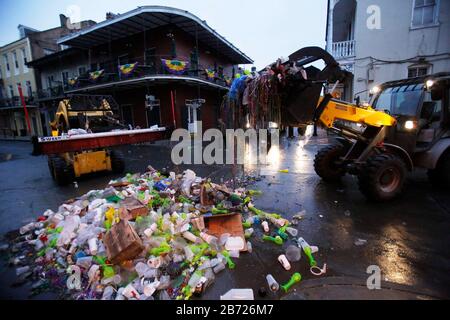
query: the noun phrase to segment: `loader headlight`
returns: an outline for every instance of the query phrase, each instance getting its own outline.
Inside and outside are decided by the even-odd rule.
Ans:
[[[425,85],[427,90],[430,90],[433,86],[435,83],[435,81],[430,79],[426,81]]]
[[[374,95],[378,94],[381,90],[382,89],[378,86],[374,86],[370,91],[370,94],[373,95]]]
[[[416,128],[416,122],[411,120],[407,120],[404,125],[405,129],[410,130],[412,130]]]

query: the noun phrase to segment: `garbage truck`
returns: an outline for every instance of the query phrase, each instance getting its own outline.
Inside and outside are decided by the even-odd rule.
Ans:
[[[52,137],[33,137],[33,155],[47,155],[50,174],[58,185],[66,185],[84,175],[102,171],[106,172],[121,173],[125,170],[125,158],[119,151],[110,148],[114,146],[158,140],[164,137],[165,128],[158,128],[131,130],[121,123],[117,116],[119,107],[113,97],[108,95],[80,95],[71,95],[60,101],[53,120],[50,124],[52,131]]]

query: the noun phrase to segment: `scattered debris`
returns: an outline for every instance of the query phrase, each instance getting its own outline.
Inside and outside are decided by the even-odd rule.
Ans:
[[[262,239],[279,246],[291,241],[299,246],[287,246],[286,255],[280,255],[278,260],[286,270],[291,270],[291,263],[301,260],[301,247],[308,257],[311,265],[315,264],[312,248],[301,238],[297,240],[298,229],[292,227],[305,216],[305,210],[296,215],[291,222],[274,213],[269,213],[256,208],[252,203],[252,198],[263,193],[258,190],[247,190],[243,187],[232,190],[227,182],[220,185],[199,177],[192,170],[187,170],[180,176],[172,172],[162,173],[150,167],[144,174],[128,174],[123,178],[113,181],[103,190],[93,190],[77,198],[64,202],[55,213],[49,209],[34,221],[22,227],[10,244],[0,245],[0,251],[8,250],[13,257],[10,262],[16,269],[17,279],[16,286],[31,280],[33,295],[48,290],[59,292],[63,299],[141,300],[154,299],[188,299],[194,295],[199,297],[214,282],[216,273],[235,268],[234,259],[239,258],[241,252],[251,253],[253,249],[249,239],[256,234],[262,235]],[[254,299],[252,289],[233,289],[220,298],[229,300]],[[267,277],[270,289],[277,291],[279,286],[275,279]],[[285,285],[285,291],[300,280],[299,276]],[[251,177],[240,180],[245,185],[260,178]],[[266,294],[262,287],[258,292],[261,297]],[[272,230],[272,234],[263,234],[263,228],[268,232]]]
[[[366,244],[367,244],[367,240],[363,239],[358,239],[353,243],[357,246],[362,246]]]

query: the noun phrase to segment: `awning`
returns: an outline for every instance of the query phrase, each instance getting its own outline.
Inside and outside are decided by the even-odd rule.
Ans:
[[[254,61],[247,56],[222,36],[213,29],[207,25],[206,21],[200,19],[196,16],[187,11],[163,6],[143,6],[123,14],[120,14],[111,19],[106,20],[83,30],[66,36],[58,40],[58,44],[68,45],[74,47],[87,48],[105,43],[109,41],[127,37],[142,32],[146,30],[168,25],[174,25],[193,36],[198,38],[198,41],[211,47],[227,57],[235,63],[240,64],[250,64]]]

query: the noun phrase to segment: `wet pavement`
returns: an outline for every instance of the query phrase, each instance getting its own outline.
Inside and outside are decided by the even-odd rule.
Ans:
[[[274,147],[269,154],[271,165],[262,167],[246,166],[246,172],[261,174],[261,179],[250,188],[262,190],[264,194],[256,199],[255,206],[265,211],[279,213],[289,220],[294,215],[304,210],[304,217],[297,226],[300,235],[312,245],[318,246],[320,250],[315,256],[320,266],[327,263],[327,275],[319,277],[311,275],[305,256],[288,272],[276,261],[287,245],[282,248],[260,240],[261,229],[250,240],[253,245],[253,253],[241,255],[236,261],[236,269],[220,273],[215,282],[202,297],[208,299],[217,299],[231,288],[253,288],[256,296],[259,288],[265,286],[265,276],[270,272],[280,284],[288,280],[293,272],[300,272],[303,277],[303,282],[288,294],[270,294],[265,298],[290,299],[421,299],[450,298],[450,197],[448,192],[433,189],[427,180],[424,171],[409,175],[402,198],[388,203],[370,203],[359,193],[355,176],[346,176],[340,184],[326,184],[314,173],[313,162],[315,153],[331,141],[323,134],[317,138],[296,138],[292,140],[283,139],[278,150]],[[101,174],[78,180],[78,189],[74,185],[60,187],[55,184],[48,173],[46,156],[32,157],[29,143],[0,141],[0,235],[15,229],[33,220],[48,208],[56,210],[63,201],[83,194],[93,189],[103,189],[109,181],[118,176]],[[121,147],[127,156],[127,172],[142,172],[150,164],[157,169],[167,168],[179,172],[189,167],[202,177],[210,177],[217,182],[226,181],[232,177],[230,166],[190,166],[173,167],[170,163],[170,147],[164,142],[154,145]],[[2,259],[0,282],[0,298],[24,299],[28,298],[28,286],[11,287],[15,278],[13,269],[7,267]],[[381,290],[368,290],[366,284],[368,266],[378,265],[382,274]],[[55,297],[49,293],[34,298],[45,299]],[[279,169],[289,169],[289,173],[280,173]]]

